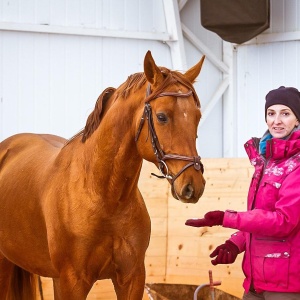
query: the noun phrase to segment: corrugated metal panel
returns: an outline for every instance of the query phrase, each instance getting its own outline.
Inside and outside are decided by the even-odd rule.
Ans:
[[[135,0],[111,0],[107,1],[91,0],[28,0],[24,1],[14,0],[0,0],[1,11],[0,16],[2,22],[14,22],[34,24],[60,25],[63,26],[82,26],[90,28],[118,30],[157,31],[166,31],[166,26],[162,0],[145,1]]]
[[[126,80],[128,75],[141,70],[145,53],[150,49],[158,64],[172,68],[171,41],[168,44],[148,39],[125,38],[127,32],[139,32],[143,34],[160,34],[160,41],[164,33],[168,35],[163,0],[144,1],[140,0],[112,0],[108,1],[88,0],[30,0],[26,1],[14,0],[0,0],[0,21],[36,26],[47,23],[54,31],[60,28],[68,28],[64,34],[53,34],[0,30],[0,91],[1,95],[0,110],[0,140],[14,133],[26,131],[53,133],[69,137],[81,129],[98,96],[103,89],[109,86],[117,86]],[[200,124],[197,141],[199,153],[204,157],[221,157],[227,155],[245,156],[243,145],[244,141],[254,135],[261,135],[265,128],[263,116],[264,96],[269,89],[282,85],[292,85],[299,88],[299,40],[285,42],[242,45],[235,48],[237,60],[236,69],[223,70],[214,60],[224,61],[224,44],[217,35],[202,28],[200,22],[200,4],[198,0],[188,0],[180,12],[181,22],[198,39],[204,44],[212,58],[207,58],[196,86],[204,112],[209,102],[224,79],[236,76],[236,80],[229,86],[236,95],[234,102],[219,97],[209,114]],[[300,0],[271,0],[271,28],[265,32],[285,37],[287,32],[291,35],[300,31]],[[93,29],[104,31],[126,33],[120,38],[69,34],[70,28]],[[187,67],[194,65],[204,53],[185,37],[185,50],[187,58]],[[228,116],[229,111],[234,111],[232,122]],[[43,31],[48,25],[43,25]],[[234,141],[228,143],[229,138]]]
[[[223,141],[222,137],[223,133],[222,101],[220,100],[215,106],[209,116],[205,121],[200,122],[201,126],[199,127],[198,134],[197,145],[199,152],[202,157],[223,157]],[[200,22],[200,1],[194,0],[190,0],[184,7],[181,12],[181,20],[193,33],[198,38],[207,46],[216,57],[222,60],[222,40],[215,34],[203,28]],[[195,85],[201,102],[202,109],[205,110],[208,103],[220,83],[221,83],[223,74],[209,59],[206,59],[204,63],[202,71]],[[199,58],[203,53],[201,53],[187,40],[185,40],[186,53],[188,66],[191,66],[196,63]]]
[[[126,80],[128,75],[142,70],[144,55],[150,49],[157,63],[172,68],[169,47],[161,42],[142,40],[108,38],[73,35],[4,31],[0,31],[0,49],[1,53],[0,88],[1,97],[0,114],[0,140],[19,132],[45,132],[70,137],[84,126],[87,116],[93,108],[98,95],[108,86],[117,86]],[[91,1],[63,1],[59,0],[51,1],[16,1],[8,0],[0,2],[1,14],[1,22],[16,22],[70,26],[80,26],[120,30],[165,31],[162,1]],[[147,17],[147,23],[142,19]],[[138,17],[133,17],[133,13]]]
[[[172,60],[169,45],[160,42],[130,39],[93,37],[55,34],[2,31],[0,38],[5,62],[1,70],[2,85],[4,90],[0,112],[5,116],[1,119],[0,140],[17,132],[29,131],[34,132],[47,132],[69,137],[74,134],[83,127],[88,114],[93,108],[95,101],[102,90],[108,86],[117,86],[126,80],[128,75],[142,70],[144,56],[147,50],[151,50],[157,64],[172,68]],[[38,0],[27,1],[1,0],[1,21],[28,24],[81,28],[94,28],[113,31],[135,31],[155,33],[167,32],[165,14],[165,7],[162,0],[145,1],[137,0],[112,0],[108,1],[84,0]],[[222,157],[222,103],[213,108],[217,121],[208,119],[199,130],[198,148],[203,157]],[[217,56],[222,57],[222,42],[216,35],[200,28],[200,7],[197,0],[191,0],[181,14],[184,20],[200,39],[204,39],[213,50]],[[204,108],[222,78],[222,73],[207,59],[196,86]],[[198,62],[202,54],[186,41],[189,52],[187,58],[189,67]],[[208,146],[206,136],[215,135],[217,131],[217,135]],[[13,89],[9,88],[13,84]]]
[[[276,88],[282,85],[287,86],[292,86],[300,89],[300,40],[286,41],[271,43],[243,45],[237,47],[237,99],[238,103],[237,114],[237,124],[238,130],[237,139],[238,157],[245,157],[245,152],[243,146],[244,142],[254,136],[261,137],[267,129],[264,118],[264,112],[265,96],[269,90]],[[282,33],[284,37],[285,32],[296,31],[300,31],[300,1],[296,0],[288,1],[272,0],[271,5],[271,26],[267,33]]]

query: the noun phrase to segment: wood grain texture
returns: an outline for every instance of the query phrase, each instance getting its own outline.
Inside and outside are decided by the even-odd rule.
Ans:
[[[145,261],[147,276],[147,283],[165,283],[201,285],[209,282],[208,271],[213,270],[213,279],[223,281],[218,288],[230,294],[241,297],[243,292],[242,284],[244,277],[241,269],[242,255],[239,256],[234,264],[211,266],[209,255],[215,247],[224,242],[235,230],[220,227],[204,228],[198,228],[188,227],[184,225],[186,219],[196,217],[202,217],[207,211],[231,209],[242,211],[246,209],[246,197],[253,170],[247,158],[218,158],[216,159],[203,159],[205,170],[206,188],[204,194],[197,204],[184,204],[174,199],[170,192],[170,187],[166,180],[162,180],[152,176],[151,172],[158,172],[155,166],[144,161],[140,179],[139,186],[146,203],[151,218],[152,228],[151,238]],[[96,282],[88,297],[88,300],[117,300],[110,279]],[[45,300],[53,300],[52,280],[47,278],[42,279]],[[149,299],[145,291],[143,300]]]

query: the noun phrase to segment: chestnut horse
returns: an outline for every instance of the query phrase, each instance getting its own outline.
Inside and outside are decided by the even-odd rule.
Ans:
[[[138,187],[138,182],[143,159],[153,162],[170,183],[173,197],[185,203],[196,203],[204,191],[203,167],[196,149],[197,127],[201,116],[199,100],[193,87],[194,82],[200,72],[205,56],[184,74],[164,67],[158,67],[148,50],[144,60],[144,72],[131,75],[119,88],[108,88],[99,96],[94,109],[89,116],[84,129],[68,141],[55,135],[25,133],[12,136],[0,143],[0,299],[33,300],[36,292],[31,290],[36,275],[53,278],[55,300],[85,300],[94,283],[102,279],[112,279],[118,300],[140,300],[143,296],[145,277],[144,260],[150,237],[150,218]]]

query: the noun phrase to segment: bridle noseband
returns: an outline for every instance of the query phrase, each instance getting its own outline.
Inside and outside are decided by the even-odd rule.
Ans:
[[[148,124],[148,128],[151,140],[153,150],[158,162],[160,173],[161,171],[162,177],[152,173],[151,174],[159,178],[168,178],[173,186],[175,180],[187,169],[192,166],[198,171],[204,172],[204,168],[200,156],[195,156],[193,157],[174,154],[165,154],[160,145],[154,126],[152,114],[152,109],[150,103],[150,101],[160,97],[168,96],[181,97],[187,97],[193,94],[193,90],[189,90],[187,93],[175,92],[163,92],[158,94],[153,98],[149,98],[151,92],[150,83],[147,88],[145,105],[143,114],[141,118],[137,133],[135,139],[136,143],[138,139],[145,121],[147,118]],[[165,160],[170,160],[170,159],[187,161],[188,162],[176,175],[172,176],[169,172],[169,170]]]

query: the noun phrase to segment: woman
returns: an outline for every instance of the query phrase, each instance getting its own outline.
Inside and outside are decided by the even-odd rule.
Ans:
[[[186,221],[186,225],[197,227],[222,225],[224,227],[238,229],[225,243],[217,247],[210,255],[213,265],[233,263],[239,253],[245,252],[242,266],[245,276],[243,286],[245,290],[243,300],[255,300],[259,299],[272,300],[291,300],[300,299],[300,129],[299,123],[300,117],[300,93],[296,88],[282,86],[277,89],[271,91],[266,95],[265,116],[268,129],[261,139],[253,138],[244,145],[251,163],[256,168],[249,188],[247,208],[247,212],[225,211],[213,211],[206,213],[203,219],[190,219]]]

